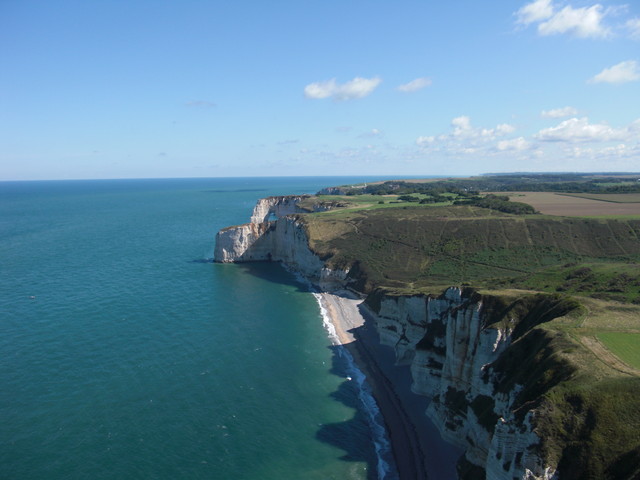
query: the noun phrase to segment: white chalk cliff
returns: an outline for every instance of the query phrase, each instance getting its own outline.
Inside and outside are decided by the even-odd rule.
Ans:
[[[555,467],[541,457],[540,440],[535,431],[535,408],[515,415],[514,408],[521,386],[515,385],[509,391],[504,391],[504,375],[492,366],[514,342],[514,324],[508,318],[492,323],[488,316],[491,312],[482,296],[466,293],[457,288],[450,288],[440,297],[420,296],[390,296],[383,294],[367,303],[382,342],[395,350],[398,364],[410,365],[413,381],[412,391],[432,400],[426,413],[436,424],[445,439],[464,448],[467,461],[483,468],[488,480],[541,479],[549,480],[559,478]],[[327,291],[347,282],[348,271],[331,271],[310,248],[303,220],[295,214],[300,196],[263,198],[255,208],[250,223],[221,230],[216,237],[215,262],[281,261]],[[268,221],[273,215],[278,219]]]
[[[517,395],[521,389],[517,386],[509,392],[496,392],[500,376],[491,366],[512,342],[512,332],[508,322],[487,326],[481,296],[465,298],[459,288],[450,288],[438,298],[423,296],[383,297],[373,314],[382,343],[394,348],[398,364],[410,365],[413,380],[412,391],[432,399],[426,413],[439,429],[443,438],[463,448],[468,461],[485,469],[487,479],[558,479],[554,466],[548,466],[540,456],[538,446],[540,441],[531,422],[535,411],[530,411],[520,420],[513,413]]]
[[[304,224],[293,214],[303,211],[296,206],[306,196],[284,196],[261,199],[256,206],[251,217],[251,223],[226,228],[217,233],[214,254],[214,261],[222,263],[263,261],[280,261],[291,270],[301,274],[323,289],[332,290],[343,283],[348,272],[340,270],[334,270],[327,268],[322,260],[310,250]],[[327,206],[314,206],[314,210],[326,210]],[[277,219],[268,220],[273,217]]]

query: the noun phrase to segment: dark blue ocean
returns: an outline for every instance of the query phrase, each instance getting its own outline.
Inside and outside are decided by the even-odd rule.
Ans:
[[[372,179],[371,178],[277,178],[0,182],[0,478],[20,480],[39,479],[356,479],[379,478],[371,431],[354,382],[345,379],[345,365],[333,351],[315,299],[294,277],[275,264],[221,265],[207,262],[213,255],[215,233],[222,227],[247,222],[256,199],[270,195],[312,193],[323,187]]]

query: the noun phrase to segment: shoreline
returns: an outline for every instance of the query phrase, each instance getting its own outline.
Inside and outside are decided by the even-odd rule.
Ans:
[[[358,367],[364,375],[383,418],[397,470],[400,479],[451,478],[456,478],[454,465],[462,452],[442,440],[436,428],[425,415],[428,399],[414,394],[410,391],[411,378],[408,369],[395,366],[395,356],[390,348],[380,345],[373,327],[363,314],[360,305],[363,301],[350,292],[341,291],[333,293],[324,292],[315,294],[335,332],[335,340],[349,351]],[[445,465],[437,465],[442,459]],[[387,348],[386,352],[378,350]]]

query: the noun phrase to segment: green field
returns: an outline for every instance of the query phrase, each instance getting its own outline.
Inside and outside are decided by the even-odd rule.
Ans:
[[[597,263],[589,263],[583,259],[579,264],[573,263],[551,266],[510,281],[511,285],[521,288],[549,292],[561,292],[568,294],[610,300],[640,304],[640,268],[636,262],[622,262],[605,259]]]
[[[597,338],[610,350],[623,361],[629,365],[637,369],[640,369],[640,333],[610,332],[602,332],[597,334]]]

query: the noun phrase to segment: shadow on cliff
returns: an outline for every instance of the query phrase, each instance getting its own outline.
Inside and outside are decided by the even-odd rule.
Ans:
[[[305,283],[293,274],[285,269],[280,262],[275,262],[264,261],[260,262],[237,263],[235,265],[246,273],[261,279],[289,286],[295,287],[297,291],[304,292],[311,292],[309,285]]]

